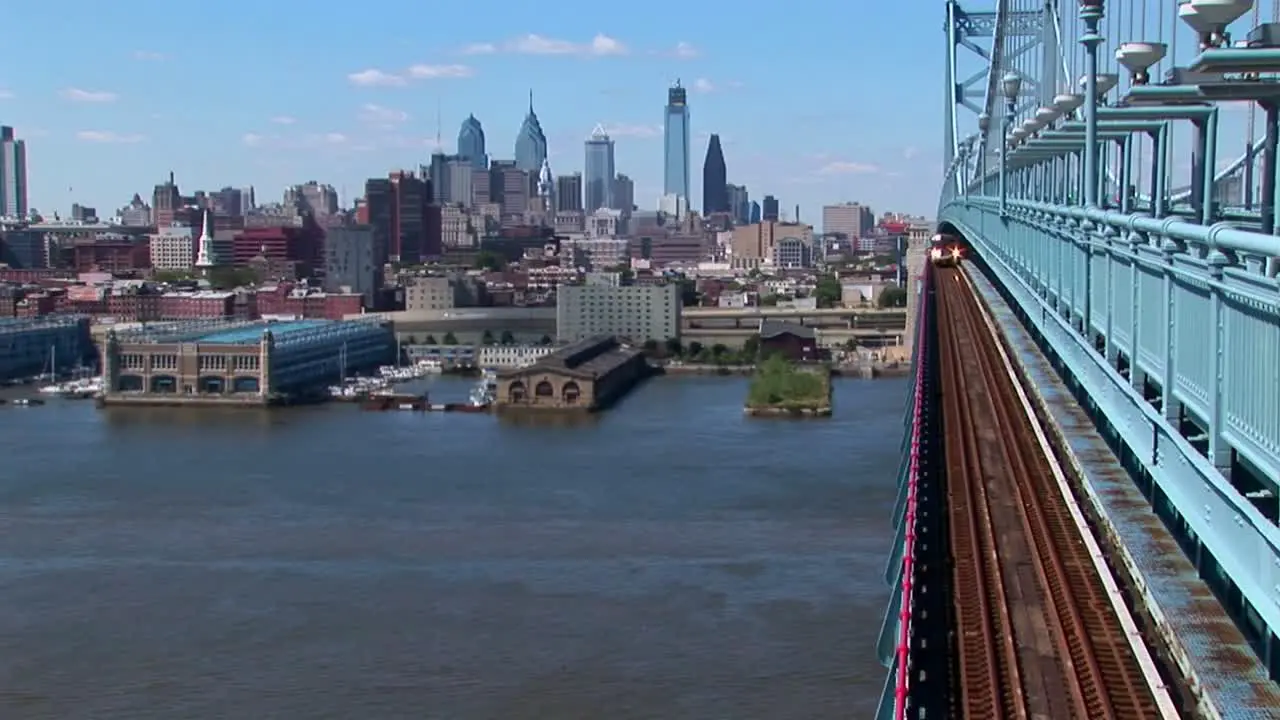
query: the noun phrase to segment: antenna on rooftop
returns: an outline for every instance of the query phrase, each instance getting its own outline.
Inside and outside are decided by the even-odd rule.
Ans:
[[[437,101],[437,121],[436,144],[436,148],[437,152],[443,152],[442,137],[442,119],[441,102],[438,96]]]

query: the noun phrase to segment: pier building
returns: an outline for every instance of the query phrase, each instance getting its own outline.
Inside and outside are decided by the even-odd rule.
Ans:
[[[501,370],[498,374],[497,409],[571,410],[592,411],[602,409],[621,397],[649,373],[648,364],[639,350],[622,344],[612,336],[596,336],[562,347],[524,367]]]
[[[396,351],[395,336],[389,325],[375,320],[330,321],[326,320],[305,320],[284,322],[180,323],[109,333],[102,349],[102,364],[107,381],[106,404],[137,404],[266,406],[301,401],[322,395],[323,388],[358,370],[394,362]]]
[[[0,380],[8,380],[51,372],[57,372],[79,365],[92,358],[93,348],[89,318],[77,316],[64,317],[8,318],[0,319]]]

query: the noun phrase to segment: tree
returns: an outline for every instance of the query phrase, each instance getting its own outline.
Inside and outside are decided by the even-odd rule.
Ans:
[[[712,355],[718,358],[722,357],[728,353],[728,349],[726,345],[718,343],[712,346],[711,351]]]
[[[743,345],[743,355],[749,361],[754,360],[760,352],[760,337],[758,333],[747,337]]]
[[[485,330],[482,336],[481,340],[481,344],[488,346],[493,345],[495,342],[494,336],[490,330]]]
[[[447,332],[443,339],[443,345],[457,345],[458,341],[455,335],[451,332]]]
[[[883,290],[878,299],[877,303],[880,308],[895,308],[906,307],[908,297],[908,293],[906,289],[897,287],[891,287]]]
[[[476,256],[474,262],[474,268],[498,272],[504,270],[506,264],[500,256],[488,250],[481,250]]]
[[[842,296],[842,287],[838,279],[833,275],[826,275],[819,279],[816,285],[814,293],[818,307],[829,308],[837,305],[841,302]]]
[[[776,306],[778,302],[778,295],[771,293],[770,294],[764,295],[760,297],[759,304],[763,307]]]
[[[646,354],[655,354],[659,348],[659,343],[653,339],[648,339],[643,344],[643,349]]]
[[[704,347],[701,342],[693,341],[688,344],[686,351],[690,356],[698,356],[702,354]]]
[[[544,334],[539,340],[539,344],[544,346],[548,346],[553,344],[552,338],[548,335]]]
[[[503,345],[512,345],[516,344],[516,340],[513,334],[508,330],[503,330],[500,336],[499,342]]]
[[[434,345],[438,344],[436,339],[434,335],[428,334],[424,340],[424,344],[429,345]]]
[[[671,338],[666,341],[665,345],[666,355],[679,357],[683,352],[682,344],[678,338]]]
[[[856,340],[852,339],[847,340],[843,345],[844,350],[849,352],[853,352],[857,350],[857,345]]]

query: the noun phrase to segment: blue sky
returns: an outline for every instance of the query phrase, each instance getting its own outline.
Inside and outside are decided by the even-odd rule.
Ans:
[[[473,112],[483,123],[493,158],[509,158],[531,91],[549,141],[551,165],[556,174],[582,170],[582,142],[598,122],[610,129],[617,143],[617,168],[636,180],[638,205],[654,207],[661,188],[661,123],[667,85],[679,77],[690,90],[695,206],[701,203],[701,165],[708,132],[721,134],[731,182],[745,183],[755,199],[774,193],[789,212],[799,202],[803,219],[816,223],[824,203],[857,199],[876,209],[931,214],[937,198],[942,116],[942,3],[857,3],[817,0],[785,6],[704,4],[659,0],[613,13],[581,0],[560,0],[556,4],[507,2],[429,3],[391,0],[365,5],[310,4],[227,2],[215,9],[181,10],[171,2],[139,0],[111,8],[84,0],[14,4],[5,11],[6,38],[0,47],[0,124],[13,125],[27,142],[30,204],[45,213],[66,213],[74,200],[110,213],[138,191],[145,197],[172,169],[184,191],[254,184],[260,200],[278,200],[284,185],[314,179],[336,185],[349,205],[367,178],[425,162],[434,148],[439,107],[444,145],[452,152],[461,120]],[[928,38],[923,47],[910,45],[910,37]]]

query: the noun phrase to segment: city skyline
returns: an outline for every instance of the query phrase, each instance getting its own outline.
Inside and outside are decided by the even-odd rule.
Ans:
[[[256,186],[270,198],[276,189],[312,178],[334,184],[350,204],[364,178],[427,162],[438,136],[450,152],[462,121],[471,113],[484,124],[490,156],[510,159],[532,87],[555,173],[581,171],[583,138],[599,123],[617,143],[616,169],[635,178],[637,205],[654,208],[662,190],[662,93],[677,78],[684,78],[692,111],[691,156],[698,163],[710,132],[720,133],[733,183],[746,185],[757,198],[768,192],[808,209],[847,199],[923,213],[933,206],[940,152],[927,118],[902,111],[920,104],[912,79],[936,83],[932,63],[909,61],[904,78],[831,94],[829,87],[850,87],[841,70],[823,59],[790,58],[783,64],[743,43],[754,23],[729,18],[724,34],[679,34],[657,20],[642,19],[622,27],[597,27],[590,5],[570,2],[566,19],[552,30],[530,12],[488,13],[482,31],[461,17],[487,8],[435,8],[421,37],[359,29],[327,42],[319,54],[312,45],[324,23],[269,7],[248,22],[232,13],[203,20],[202,36],[215,46],[238,49],[218,58],[219,72],[208,73],[208,59],[165,31],[161,15],[109,19],[24,5],[7,18],[25,31],[0,49],[1,66],[25,70],[0,76],[0,124],[12,125],[27,145],[30,207],[65,214],[73,201],[109,211],[174,172],[184,187]],[[864,23],[866,14],[820,3],[778,24],[819,42],[841,16]],[[903,9],[875,8],[870,19],[908,27],[915,20]],[[884,124],[860,109],[867,97],[905,117]],[[894,48],[885,37],[845,52],[867,57]],[[86,38],[69,51],[52,41],[79,27]],[[689,195],[693,207],[701,196],[701,177],[694,167]],[[388,11],[413,14],[413,6],[394,2]],[[308,58],[305,63],[279,62],[280,57]],[[282,23],[294,30],[279,38]]]

